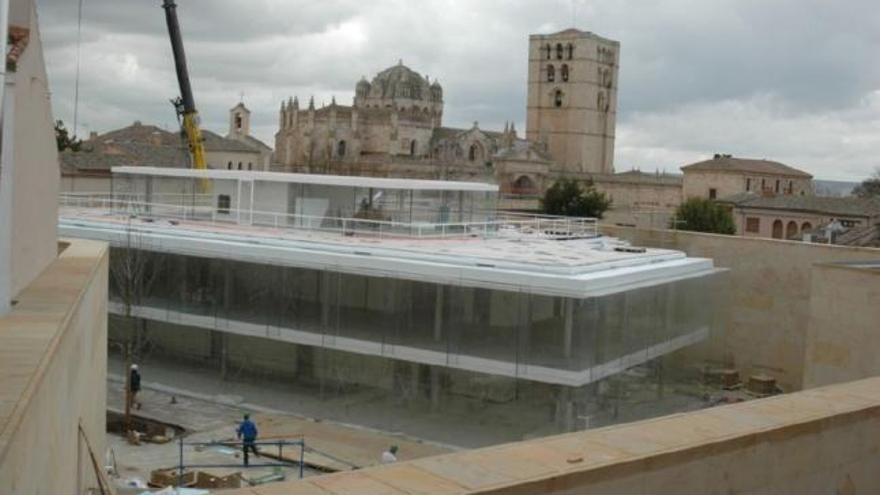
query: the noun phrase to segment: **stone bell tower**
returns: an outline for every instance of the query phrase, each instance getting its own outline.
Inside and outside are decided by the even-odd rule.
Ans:
[[[530,36],[528,74],[527,128],[526,136],[530,141],[545,143],[550,154],[562,171],[611,174],[613,170],[613,163],[617,99],[617,78],[620,46],[619,42],[603,38],[592,33],[572,28],[553,34]]]
[[[227,137],[242,136],[246,136],[250,135],[250,109],[249,111],[242,101],[229,110],[229,132]]]

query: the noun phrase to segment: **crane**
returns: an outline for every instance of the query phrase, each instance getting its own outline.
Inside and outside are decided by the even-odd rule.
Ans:
[[[172,101],[179,118],[182,119],[182,127],[187,140],[192,162],[192,168],[202,170],[207,169],[202,135],[199,126],[198,113],[196,109],[187,69],[186,59],[174,0],[163,0],[167,26],[172,48],[178,82],[180,90],[180,97]]]

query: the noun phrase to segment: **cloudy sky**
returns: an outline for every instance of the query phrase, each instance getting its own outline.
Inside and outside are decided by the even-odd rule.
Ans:
[[[880,9],[875,0],[473,0],[177,0],[195,98],[206,128],[226,132],[227,110],[242,97],[253,111],[254,133],[272,146],[280,101],[292,95],[328,103],[333,95],[341,104],[350,102],[356,81],[403,60],[410,68],[439,79],[445,90],[444,125],[499,128],[510,119],[524,132],[527,34],[553,32],[573,25],[622,42],[616,158],[616,169],[671,170],[718,152],[783,161],[826,179],[860,180],[880,165]],[[138,120],[174,129],[177,123],[169,100],[178,94],[160,0],[84,0],[80,65],[79,135],[116,128]],[[56,117],[73,124],[77,39],[77,0],[37,0]]]

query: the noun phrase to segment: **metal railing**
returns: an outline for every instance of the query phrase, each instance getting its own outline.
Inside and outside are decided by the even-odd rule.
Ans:
[[[302,479],[304,475],[304,460],[306,447],[304,440],[281,440],[252,442],[247,445],[277,447],[277,454],[263,451],[263,454],[267,454],[279,462],[241,463],[214,463],[186,464],[185,459],[185,447],[202,448],[220,447],[238,449],[242,449],[244,442],[236,441],[190,442],[184,442],[181,436],[179,440],[178,486],[182,485],[185,469],[220,468],[251,468],[274,467],[286,467],[297,466],[299,470],[299,478]],[[299,455],[299,461],[289,461],[284,456],[284,446],[297,448]]]
[[[300,230],[333,233],[345,236],[364,236],[386,238],[446,239],[455,238],[481,238],[515,236],[531,236],[555,239],[596,237],[598,232],[596,219],[526,214],[496,211],[491,212],[492,220],[461,222],[411,221],[407,222],[354,217],[320,216],[263,211],[215,206],[211,195],[154,195],[154,199],[165,200],[169,202],[145,202],[136,197],[115,197],[105,194],[75,194],[62,193],[58,205],[69,210],[139,218],[146,223],[164,219],[173,224],[180,222],[196,225],[269,227],[284,230]],[[186,200],[185,205],[174,200]]]

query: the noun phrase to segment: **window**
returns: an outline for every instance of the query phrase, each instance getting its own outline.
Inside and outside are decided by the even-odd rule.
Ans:
[[[788,190],[788,194],[793,194],[793,182],[791,179],[789,182]]]
[[[468,156],[469,161],[475,161],[477,154],[477,145],[475,144],[470,146]]]
[[[556,90],[555,92],[554,99],[554,103],[556,107],[561,107],[563,103],[563,94],[561,90]]]
[[[745,231],[751,233],[759,233],[760,229],[760,218],[754,217],[747,217],[746,220],[746,224]]]
[[[717,195],[717,189],[713,188],[710,188],[709,191],[709,199],[716,199]]]
[[[559,42],[556,46],[556,57],[559,61],[563,59],[563,45]]]
[[[555,69],[553,65],[549,64],[547,67],[547,81],[550,82],[554,82],[555,80]]]
[[[566,82],[569,80],[569,68],[567,64],[563,64],[561,68],[561,76],[563,81]]]
[[[417,144],[416,140],[412,140],[410,143],[410,155],[415,157],[417,149]]]
[[[232,170],[233,164],[233,162],[231,161],[229,161],[227,167],[228,170]]]
[[[552,49],[550,45],[548,44],[544,47],[546,54],[546,59],[551,59],[551,55]]]
[[[761,189],[762,191],[766,190],[766,179],[761,178]]]
[[[238,170],[242,170],[242,162],[238,162],[238,167],[237,165]]]
[[[573,44],[569,43],[567,46],[568,55],[568,59],[571,60],[573,57],[573,52],[574,48]]]
[[[780,180],[777,179],[775,182],[775,193],[777,193],[777,195],[780,191]]]
[[[240,131],[242,128],[242,118],[240,113],[236,113],[235,116],[235,128]]]
[[[751,189],[751,180],[752,179],[748,178],[746,180],[746,191],[750,191]]]
[[[250,161],[248,164],[248,168],[246,169],[251,170],[252,170],[252,164]]]
[[[217,196],[217,212],[220,214],[229,214],[231,204],[231,200],[230,195],[222,194]]]
[[[803,232],[807,232],[811,230],[812,230],[812,226],[810,222],[804,222],[801,227],[801,231]]]
[[[340,157],[344,157],[346,153],[346,141],[344,140],[340,140],[337,144],[337,155]]]

